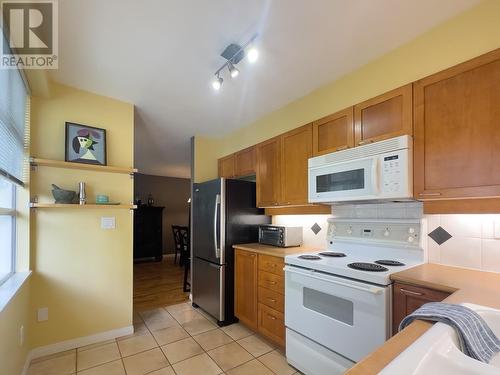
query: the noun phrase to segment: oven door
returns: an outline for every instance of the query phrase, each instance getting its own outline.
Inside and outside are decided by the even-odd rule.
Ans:
[[[384,343],[390,337],[391,323],[391,287],[383,287],[338,277],[324,273],[308,270],[286,265],[285,270],[285,325],[289,328],[347,358],[353,361],[358,361]]]
[[[308,179],[309,187],[309,202],[334,202],[360,200],[377,199],[379,191],[378,161],[378,157],[371,157],[340,163],[326,164],[322,166],[310,167]]]

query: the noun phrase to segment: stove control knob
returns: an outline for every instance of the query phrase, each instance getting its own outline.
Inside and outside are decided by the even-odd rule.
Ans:
[[[415,229],[412,227],[411,226],[408,230],[409,235],[410,234],[414,234],[415,233]]]
[[[349,227],[346,232],[347,232],[348,235],[351,235],[353,231],[352,232],[352,227]]]
[[[384,230],[384,235],[385,237],[389,237],[390,236],[390,232],[389,228],[386,228],[385,232]]]
[[[416,239],[412,236],[409,236],[408,238],[408,242],[411,243]]]

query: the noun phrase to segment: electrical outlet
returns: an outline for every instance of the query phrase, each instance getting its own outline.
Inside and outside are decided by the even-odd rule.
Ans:
[[[19,345],[22,346],[24,345],[25,338],[24,327],[22,324],[19,329]]]
[[[114,229],[116,228],[116,224],[115,217],[101,217],[101,229]]]
[[[39,308],[37,314],[37,318],[38,322],[46,321],[50,318],[49,317],[48,313],[49,315],[48,308],[46,307],[42,307],[44,308]]]

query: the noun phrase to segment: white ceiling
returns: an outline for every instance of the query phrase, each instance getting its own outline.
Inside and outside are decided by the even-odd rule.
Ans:
[[[53,80],[97,93],[131,102],[136,105],[135,165],[143,173],[181,177],[189,177],[189,138],[194,135],[220,136],[239,128],[380,56],[480,1],[478,0],[143,0],[60,0],[60,51],[59,70],[53,72]],[[243,43],[256,32],[260,33],[259,47],[260,59],[252,66],[243,60],[238,66],[242,72],[237,80],[230,82],[227,75],[221,92],[215,93],[210,86],[213,73],[225,61],[218,55],[231,42]]]

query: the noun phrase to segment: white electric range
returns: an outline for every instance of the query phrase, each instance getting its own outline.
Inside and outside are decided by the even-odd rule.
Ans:
[[[307,375],[340,374],[389,339],[392,329],[392,287],[391,274],[423,263],[423,252],[420,246],[420,220],[343,220],[331,218],[328,222],[327,245],[325,250],[314,253],[289,255],[285,257],[285,305],[286,353],[288,362]]]

